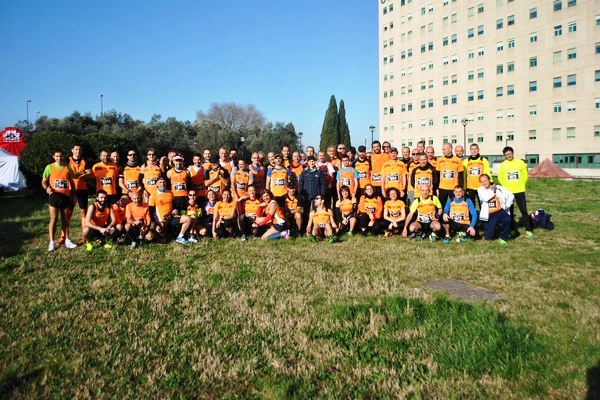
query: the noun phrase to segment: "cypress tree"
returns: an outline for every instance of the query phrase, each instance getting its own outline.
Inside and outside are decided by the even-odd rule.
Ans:
[[[330,99],[329,105],[327,110],[325,116],[320,139],[320,149],[325,152],[328,146],[334,146],[340,143],[339,138],[339,116],[338,112],[337,103],[334,95],[332,95]]]
[[[343,99],[341,99],[339,109],[339,139],[340,139],[339,143],[344,143],[348,149],[351,145],[351,141],[349,128],[346,120],[346,116],[345,105]]]

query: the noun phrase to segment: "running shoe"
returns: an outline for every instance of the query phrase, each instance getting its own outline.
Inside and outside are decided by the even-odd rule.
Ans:
[[[198,243],[198,240],[196,236],[192,234],[189,238],[188,241],[192,243]]]
[[[49,243],[48,248],[48,252],[52,252],[55,251],[56,247],[55,243],[56,242],[52,241],[50,242]]]
[[[247,240],[247,236],[246,234],[242,234],[241,239],[242,241],[246,241]]]
[[[435,233],[431,233],[429,236],[430,241],[433,242],[437,241],[438,238],[436,234]]]
[[[415,239],[417,235],[417,234],[413,232],[414,233],[410,233],[410,235],[408,237],[409,240]]]
[[[449,236],[445,236],[443,240],[444,245],[445,244],[449,244],[451,241],[451,237]]]
[[[458,233],[458,237],[457,241],[459,241],[459,240],[463,242],[467,241],[468,239],[467,235],[465,233],[461,232],[460,232]]]
[[[354,232],[353,231],[349,231],[348,234],[350,237],[354,236]]]
[[[132,240],[130,247],[131,250],[137,249],[138,247],[138,246],[137,242],[133,241]]]
[[[532,233],[534,232],[528,231],[526,231],[526,235],[528,239],[534,239],[537,237]]]
[[[314,235],[310,235],[308,240],[310,241],[308,242],[314,243],[318,242],[317,241]]]
[[[86,250],[87,252],[88,250],[88,252],[93,250],[93,245],[92,243],[88,241],[89,242],[85,242]]]
[[[106,242],[103,247],[106,249],[112,249],[113,246],[110,242]]]
[[[384,237],[389,238],[393,236],[393,232],[391,231],[387,231],[384,233]]]
[[[498,241],[498,242],[500,245],[504,245],[507,244],[507,241],[503,239],[499,238]]]
[[[281,237],[286,240],[290,238],[290,230],[285,230],[281,232]]]
[[[69,249],[73,249],[77,247],[77,244],[73,243],[70,239],[66,239],[65,242],[65,247]]]
[[[186,239],[184,238],[186,237],[180,236],[182,237],[177,237],[176,242],[182,244],[189,244],[190,242]]]
[[[336,242],[338,239],[339,238],[335,235],[332,235],[329,240],[328,243],[332,244]]]

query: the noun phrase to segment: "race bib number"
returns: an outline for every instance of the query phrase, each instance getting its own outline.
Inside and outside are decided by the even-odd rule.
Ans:
[[[432,220],[431,215],[427,214],[420,214],[418,219],[419,219],[420,222],[425,223],[430,223]]]
[[[113,180],[112,177],[105,177],[100,179],[100,182],[102,186],[108,186],[112,185]]]
[[[490,200],[488,203],[488,207],[491,209],[495,209],[498,208],[497,201],[495,200]]]
[[[204,184],[202,183],[198,184],[195,185],[195,190],[198,191],[200,191],[204,189]]]
[[[396,173],[392,174],[388,174],[388,181],[391,182],[398,182],[399,178],[399,175]]]
[[[239,190],[243,190],[247,188],[245,183],[241,182],[236,182],[236,189]]]
[[[520,175],[519,172],[511,172],[507,173],[507,180],[519,180]]]
[[[481,175],[481,168],[477,167],[473,167],[469,169],[469,175],[472,176],[477,176]]]
[[[417,179],[417,186],[426,185],[430,186],[431,185],[429,177],[422,177]]]
[[[455,176],[455,172],[457,171],[449,170],[444,170],[443,173],[443,178],[446,179],[453,179]]]
[[[221,190],[220,184],[219,186],[211,186],[211,188],[209,189],[211,189],[217,194],[219,194]]]
[[[176,191],[182,191],[186,189],[186,184],[183,182],[179,182],[174,185],[173,188]]]
[[[128,181],[126,182],[127,188],[131,190],[132,189],[137,189],[139,186],[139,184],[137,180],[132,180],[134,181]]]
[[[452,214],[451,217],[453,221],[458,222],[460,223],[465,221],[465,215],[461,213],[462,214]]]
[[[401,216],[401,212],[399,211],[395,211],[397,212],[390,212],[390,216],[394,218],[400,217]]]
[[[158,179],[158,177],[154,177],[152,178],[148,178],[146,182],[147,182],[147,186],[156,186],[156,183]]]
[[[372,174],[372,181],[375,182],[381,182],[381,174]]]
[[[282,187],[285,186],[285,179],[281,178],[279,179],[275,179],[274,182],[274,186],[278,187]]]
[[[318,223],[318,227],[322,229],[324,229],[326,227],[326,223]]]
[[[359,179],[363,180],[367,178],[367,174],[366,171],[364,172],[359,172]]]
[[[347,178],[343,178],[341,181],[342,185],[349,186],[351,185],[351,180]]]
[[[372,213],[375,213],[376,209],[375,207],[365,207],[366,210]]]
[[[68,181],[64,180],[58,180],[58,179],[54,181],[54,189],[61,190],[68,189]]]

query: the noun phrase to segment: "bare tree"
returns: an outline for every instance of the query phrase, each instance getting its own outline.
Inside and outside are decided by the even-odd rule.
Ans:
[[[218,126],[222,129],[225,129],[233,131],[248,130],[265,127],[265,117],[253,104],[243,105],[231,102],[225,103],[212,103],[208,111],[198,111],[196,121],[199,125],[207,122]]]

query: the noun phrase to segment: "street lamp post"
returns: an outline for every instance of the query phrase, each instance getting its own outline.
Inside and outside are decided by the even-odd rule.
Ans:
[[[31,100],[27,100],[26,103],[26,118],[27,124],[29,127],[29,104],[33,101]]]
[[[364,141],[365,149],[367,146],[367,136],[366,138],[365,136]]]
[[[39,118],[39,114],[42,112],[38,111],[36,113],[36,123]]]
[[[463,149],[467,150],[466,149],[466,127],[468,123],[468,119],[467,118],[463,118],[461,121],[461,123],[463,126]]]
[[[369,128],[369,129],[371,132],[371,147],[372,149],[372,144],[374,140],[373,134],[376,128],[374,125],[371,125]]]
[[[300,151],[302,151],[303,145],[302,147],[302,142],[303,132],[299,132],[298,134],[300,145]]]
[[[241,138],[240,136],[241,148],[241,158],[244,159],[244,144],[246,139],[243,135]]]
[[[100,95],[101,103],[101,117],[103,117],[103,94]]]

